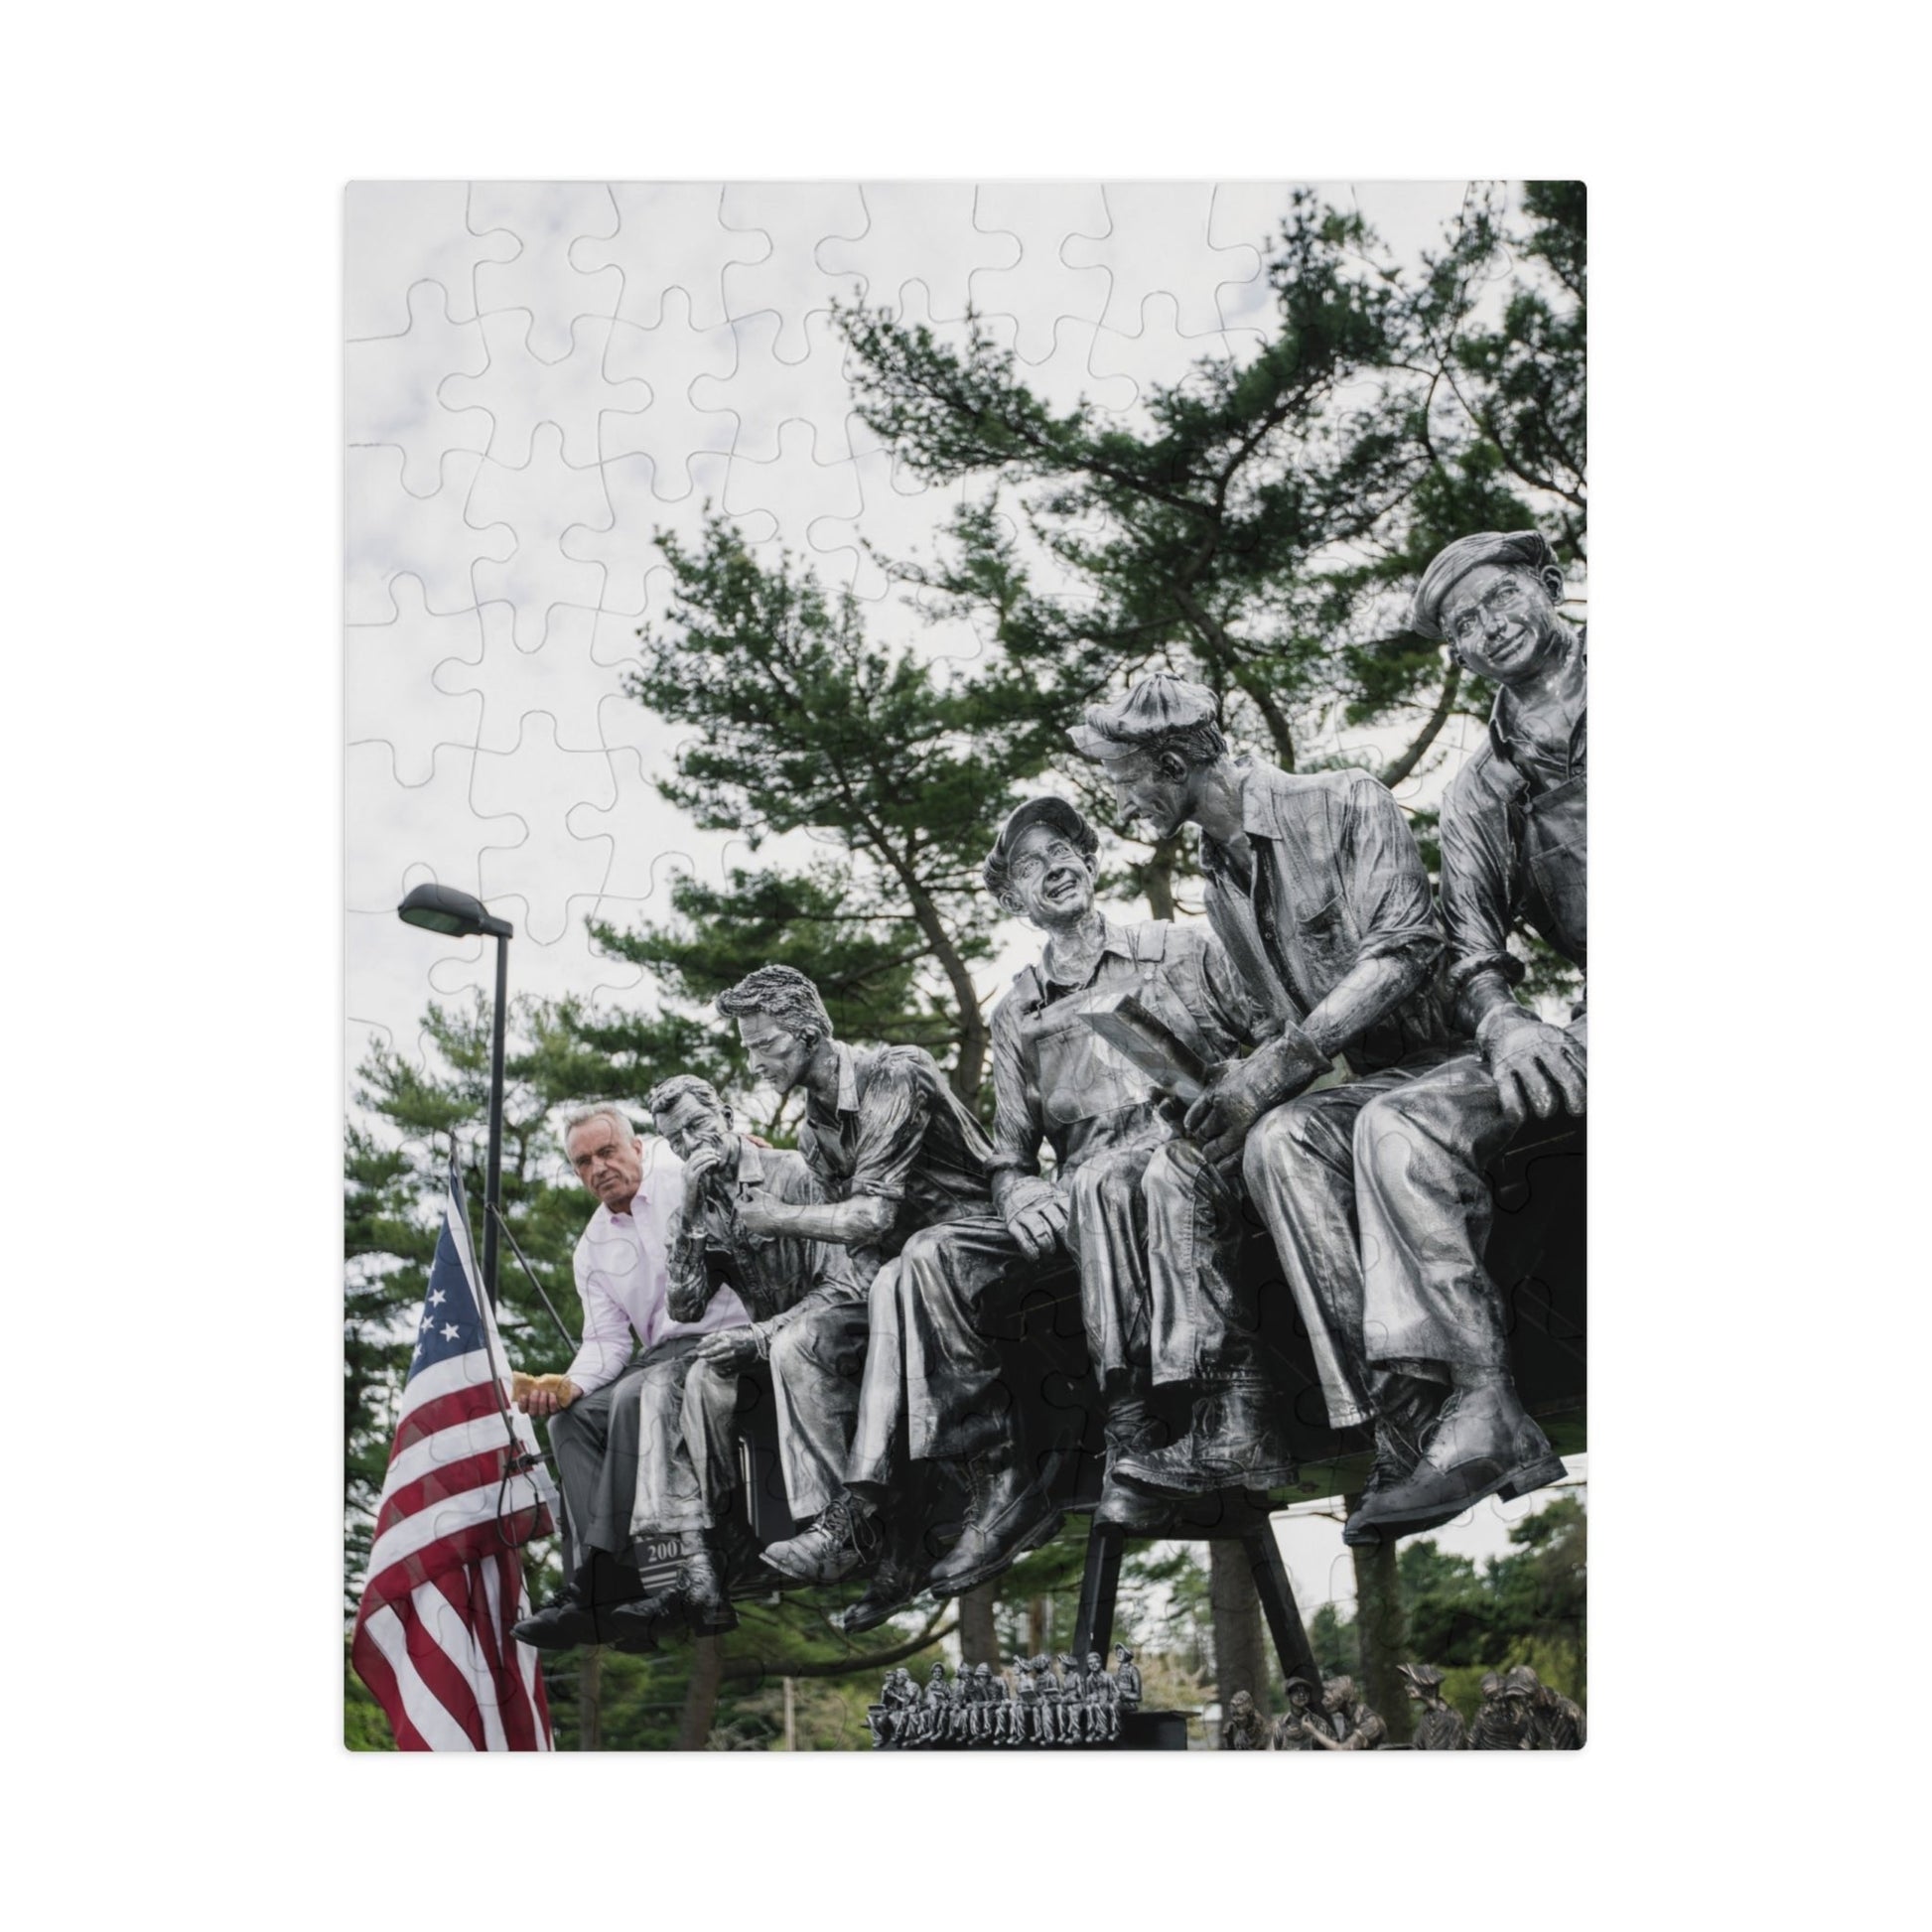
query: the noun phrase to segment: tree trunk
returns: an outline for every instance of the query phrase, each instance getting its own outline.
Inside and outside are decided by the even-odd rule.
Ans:
[[[1262,1711],[1270,1708],[1269,1678],[1261,1608],[1250,1564],[1239,1541],[1219,1537],[1209,1542],[1210,1585],[1216,1688],[1224,1713],[1237,1690],[1248,1690]]]
[[[718,1636],[699,1636],[693,1640],[691,1670],[684,1706],[680,1719],[677,1747],[682,1750],[704,1749],[714,1725],[723,1671],[722,1642]]]
[[[582,1648],[579,1654],[578,1681],[579,1730],[578,1748],[581,1752],[601,1750],[601,1693],[603,1653],[600,1647],[591,1645]]]
[[[1146,861],[1133,868],[1133,875],[1148,902],[1151,918],[1171,921],[1176,913],[1173,880],[1173,870],[1180,853],[1180,842],[1177,836],[1158,842]]]
[[[1035,1596],[1030,1600],[1028,1612],[1028,1633],[1027,1648],[1030,1657],[1047,1653],[1050,1638],[1050,1598],[1043,1596]]]
[[[1387,1723],[1391,1742],[1407,1742],[1412,1729],[1410,1706],[1398,1667],[1406,1659],[1407,1639],[1398,1584],[1397,1549],[1393,1540],[1353,1547],[1352,1552],[1357,1600],[1356,1625],[1360,1644],[1362,1697]],[[1359,1499],[1351,1496],[1344,1501],[1351,1514]]]
[[[1459,684],[1460,665],[1451,659],[1448,665],[1437,704],[1417,737],[1405,752],[1383,768],[1379,775],[1382,783],[1392,789],[1411,774],[1440,733],[1451,712]]]
[[[958,1624],[963,1664],[971,1666],[984,1662],[997,1671],[1001,1666],[995,1616],[998,1588],[996,1580],[977,1587],[961,1594],[958,1599]]]

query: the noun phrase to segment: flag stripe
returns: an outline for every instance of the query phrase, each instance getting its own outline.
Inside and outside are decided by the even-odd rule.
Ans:
[[[516,1548],[532,1537],[552,1533],[557,1513],[554,1487],[543,1464],[505,1480],[508,1460],[537,1454],[536,1436],[527,1419],[507,1409],[503,1351],[470,1252],[460,1180],[452,1165],[443,1221],[377,1512],[376,1531],[350,1648],[353,1665],[384,1711],[399,1748],[410,1750],[552,1749],[547,1703],[535,1654],[510,1634],[528,1608]]]

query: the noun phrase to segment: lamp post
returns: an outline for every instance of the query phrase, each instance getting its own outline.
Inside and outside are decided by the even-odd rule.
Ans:
[[[513,935],[513,925],[490,914],[480,899],[459,890],[439,885],[423,885],[412,890],[397,908],[399,917],[406,923],[450,936],[484,936],[496,939],[494,1001],[491,1044],[483,1275],[485,1292],[492,1310],[496,1302],[501,1146],[506,1019],[507,943]]]

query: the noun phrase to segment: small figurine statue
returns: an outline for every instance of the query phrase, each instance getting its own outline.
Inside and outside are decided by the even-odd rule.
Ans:
[[[897,1667],[889,1673],[882,1686],[880,1701],[867,1715],[876,1745],[907,1743],[910,1721],[916,1714],[919,1701],[918,1690],[903,1667]]]
[[[922,1745],[943,1742],[948,1734],[953,1693],[946,1683],[943,1663],[934,1661],[922,1695],[918,1740]]]
[[[978,1698],[972,1666],[962,1661],[955,1675],[951,1719],[948,1734],[951,1741],[965,1743],[972,1741],[972,1731],[977,1713]]]
[[[1142,1675],[1133,1662],[1133,1652],[1123,1644],[1115,1643],[1114,1650],[1118,1661],[1115,1676],[1117,1706],[1123,1717],[1130,1717],[1139,1710],[1143,1697]]]
[[[1324,1681],[1321,1709],[1324,1724],[1313,1731],[1314,1742],[1322,1749],[1351,1751],[1377,1748],[1386,1741],[1387,1725],[1369,1706],[1356,1700],[1354,1680],[1346,1675]]]
[[[1219,1747],[1225,1750],[1264,1750],[1267,1746],[1267,1728],[1249,1691],[1239,1690],[1232,1695],[1227,1714],[1222,1721]]]
[[[1038,1741],[1037,1719],[1037,1691],[1035,1662],[1032,1658],[1023,1656],[1017,1662],[1010,1740],[1017,1744]]]
[[[1060,1742],[1062,1687],[1049,1658],[1043,1654],[1034,1660],[1037,1686],[1036,1716],[1038,1724],[1037,1738],[1043,1745]]]
[[[1484,1675],[1480,1686],[1482,1701],[1469,1735],[1468,1748],[1474,1750],[1509,1750],[1534,1748],[1533,1720],[1525,1697],[1509,1698],[1504,1695],[1505,1682],[1501,1673],[1489,1672]]]
[[[1445,1674],[1435,1666],[1424,1664],[1403,1664],[1398,1667],[1406,1682],[1405,1689],[1409,1699],[1423,1707],[1413,1734],[1412,1747],[1419,1750],[1459,1750],[1465,1748],[1466,1730],[1461,1715],[1447,1703],[1441,1690]]]
[[[1057,1653],[1054,1661],[1061,1688],[1059,1706],[1061,1743],[1081,1743],[1085,1741],[1086,1714],[1082,1700],[1080,1678],[1071,1653]]]
[[[1105,1671],[1103,1658],[1098,1651],[1089,1651],[1081,1679],[1082,1697],[1086,1708],[1087,1741],[1095,1743],[1112,1742],[1118,1735],[1119,1716],[1115,1682]]]
[[[1572,1699],[1543,1684],[1534,1669],[1526,1665],[1511,1667],[1504,1680],[1504,1697],[1519,1696],[1528,1700],[1534,1748],[1544,1750],[1574,1750],[1584,1748],[1587,1730],[1585,1714]]]
[[[992,1672],[983,1664],[980,1668],[987,1678],[986,1699],[986,1740],[996,1745],[1011,1741],[1011,1725],[1014,1709],[1011,1698],[1011,1689],[1004,1671]]]
[[[1295,1677],[1287,1680],[1284,1691],[1289,1710],[1274,1724],[1270,1748],[1277,1751],[1302,1751],[1319,1748],[1314,1734],[1317,1723],[1314,1713],[1316,1688],[1306,1679]]]

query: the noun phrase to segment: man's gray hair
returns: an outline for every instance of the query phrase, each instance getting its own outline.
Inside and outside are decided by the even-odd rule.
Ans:
[[[637,1129],[625,1112],[614,1104],[601,1104],[571,1115],[564,1124],[563,1142],[567,1152],[569,1138],[579,1129],[601,1119],[612,1121],[625,1143],[638,1138]]]
[[[698,1098],[723,1112],[728,1120],[733,1116],[730,1106],[710,1082],[697,1075],[681,1074],[669,1077],[652,1088],[646,1099],[646,1107],[654,1117],[661,1118],[681,1100],[689,1096]]]

